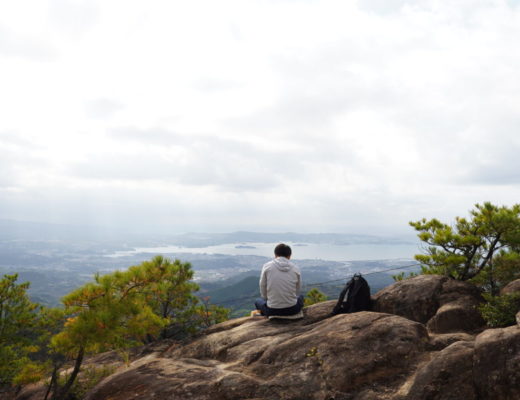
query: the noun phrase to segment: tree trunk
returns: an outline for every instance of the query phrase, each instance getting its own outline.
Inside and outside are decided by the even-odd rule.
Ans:
[[[54,394],[53,398],[55,398],[57,390],[57,375],[59,367],[55,365],[52,373],[51,380],[48,387],[45,395],[44,400],[47,400],[49,395],[53,389],[54,386]]]
[[[80,370],[81,365],[84,357],[84,348],[80,347],[78,354],[75,361],[74,368],[69,378],[63,388],[59,391],[59,395],[57,396],[57,400],[65,400],[67,395],[71,388]]]
[[[460,280],[464,281],[468,279],[468,277],[467,277],[477,251],[482,245],[480,242],[478,245],[474,245],[472,249],[469,253],[470,254],[466,256],[467,260],[465,264],[463,274],[462,272],[461,278]]]

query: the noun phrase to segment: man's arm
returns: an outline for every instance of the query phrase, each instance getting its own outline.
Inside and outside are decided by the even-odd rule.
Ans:
[[[266,300],[267,300],[267,283],[266,272],[265,268],[262,268],[262,270],[259,284],[260,288],[260,293],[262,298]]]
[[[301,275],[298,271],[297,276],[296,291],[296,295],[298,296],[300,295],[301,287]]]

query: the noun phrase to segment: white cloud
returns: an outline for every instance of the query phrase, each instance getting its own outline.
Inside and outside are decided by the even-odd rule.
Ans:
[[[79,36],[93,27],[97,21],[98,15],[98,9],[93,3],[87,0],[50,0],[48,3],[48,11],[49,21],[53,27],[65,35]]]
[[[0,56],[12,58],[12,57],[38,61],[49,61],[56,57],[55,51],[51,46],[43,42],[36,37],[26,36],[9,30],[5,28],[0,24]]]
[[[465,213],[474,203],[490,200],[503,205],[517,202],[519,191],[517,130],[520,56],[515,42],[520,32],[520,10],[515,2],[458,0],[452,2],[392,0],[326,1],[203,1],[99,2],[54,0],[49,2],[23,1],[0,4],[0,108],[3,112],[0,132],[17,132],[1,136],[0,217],[77,223],[93,221],[131,225],[136,221],[212,229],[222,228],[330,230],[407,229],[406,221],[424,216],[450,217]]]
[[[116,112],[124,107],[121,103],[105,98],[99,98],[97,99],[91,100],[86,103],[86,111],[87,117],[94,119],[105,119],[109,118],[115,114]]]

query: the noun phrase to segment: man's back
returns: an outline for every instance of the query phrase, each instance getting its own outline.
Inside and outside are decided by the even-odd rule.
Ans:
[[[269,308],[282,309],[294,306],[297,302],[301,286],[301,274],[299,268],[284,257],[276,257],[275,259],[267,263],[263,266],[260,281],[260,289],[262,297],[267,300],[267,304]]]

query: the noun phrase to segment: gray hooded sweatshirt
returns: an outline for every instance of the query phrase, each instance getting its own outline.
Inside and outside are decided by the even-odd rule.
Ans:
[[[301,274],[299,268],[284,257],[278,257],[263,266],[260,279],[260,291],[262,298],[267,299],[267,306],[271,308],[286,308],[294,306],[297,302],[301,287]]]

